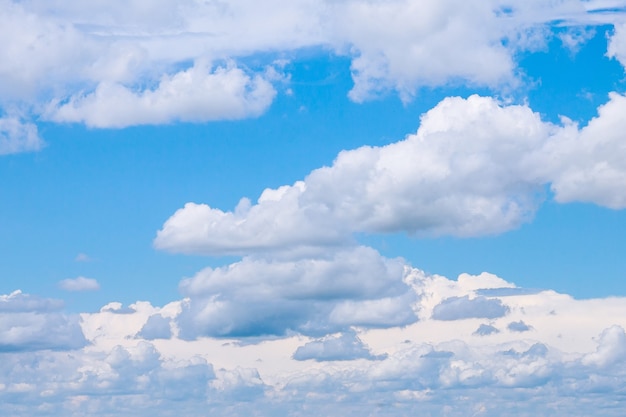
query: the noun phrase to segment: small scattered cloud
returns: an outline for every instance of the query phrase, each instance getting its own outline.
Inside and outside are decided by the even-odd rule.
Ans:
[[[11,117],[0,117],[0,155],[5,155],[26,152],[39,151],[44,145],[44,141],[40,138],[36,124],[31,123],[26,123],[17,118]]]
[[[75,258],[74,257],[75,262],[89,262],[93,261],[93,258],[88,255],[84,253],[81,253],[77,254]]]
[[[521,319],[520,321],[512,322],[507,325],[507,329],[513,332],[524,332],[529,331],[534,328],[523,321]]]
[[[96,279],[88,278],[80,276],[73,279],[65,279],[59,282],[59,287],[64,290],[73,292],[96,291],[100,289],[100,285]]]
[[[492,325],[486,324],[481,324],[477,330],[472,335],[485,336],[492,334],[496,334],[500,332],[497,328]]]
[[[102,82],[94,92],[82,95],[75,95],[66,102],[51,102],[45,117],[56,122],[80,122],[92,127],[109,128],[122,128],[135,125],[158,124],[166,124],[178,121],[189,122],[203,122],[217,120],[231,120],[257,116],[264,112],[272,102],[276,94],[272,84],[259,75],[251,76],[233,65],[212,69],[206,65],[197,62],[193,67],[172,75],[164,75],[160,80],[157,87],[138,92],[121,84]]]
[[[116,314],[132,314],[136,313],[137,310],[131,306],[124,307],[122,303],[116,302],[111,302],[104,306],[100,309],[100,312],[108,312]]]

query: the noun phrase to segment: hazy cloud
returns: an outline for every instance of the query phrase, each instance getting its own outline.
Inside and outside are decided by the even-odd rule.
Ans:
[[[65,279],[59,282],[59,287],[63,289],[63,290],[76,292],[83,291],[96,291],[100,289],[100,284],[94,279],[80,276],[74,279]]]
[[[32,123],[26,123],[16,118],[6,117],[0,117],[0,155],[5,155],[23,152],[36,151],[40,149],[44,146],[44,142],[39,136],[37,126]]]

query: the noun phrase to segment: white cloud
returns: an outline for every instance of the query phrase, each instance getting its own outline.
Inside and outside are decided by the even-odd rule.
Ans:
[[[0,295],[0,312],[4,313],[9,312],[52,312],[61,310],[63,307],[63,302],[59,300],[47,298],[43,298],[23,293],[21,290],[17,290],[7,295]]]
[[[228,266],[214,269],[208,268],[181,282],[181,291],[188,298],[183,304],[183,310],[177,321],[182,336],[191,339],[201,336],[232,337],[283,335],[289,332],[300,332],[306,334],[326,334],[342,330],[355,325],[369,327],[387,327],[412,323],[416,318],[410,306],[414,301],[410,289],[404,282],[404,264],[399,260],[386,259],[370,248],[359,247],[352,249],[339,251],[325,258],[308,258],[288,261],[247,258]]]
[[[617,326],[612,326],[612,327],[605,329],[600,335],[598,339],[598,346],[595,352],[589,353],[582,358],[582,363],[589,366],[597,366],[602,368],[622,362],[626,359],[626,334],[623,327]]]
[[[612,92],[607,103],[599,107],[597,116],[577,132],[571,126],[566,133],[549,145],[545,151],[545,165],[550,172],[551,186],[557,201],[564,202],[580,201],[593,203],[615,209],[626,208],[626,149],[623,144],[625,138],[626,124],[623,115],[626,110],[626,96]]]
[[[118,128],[141,124],[162,124],[177,121],[187,121],[200,122],[213,120],[236,119],[260,115],[270,105],[276,93],[271,84],[259,75],[251,77],[242,70],[232,65],[211,69],[206,65],[198,63],[191,68],[171,75],[164,75],[156,88],[136,92],[122,85],[114,83],[101,83],[92,94],[74,96],[66,103],[54,103],[45,116],[57,122],[82,122],[89,126]]]
[[[295,252],[352,243],[352,234],[357,232],[380,233],[404,232],[417,235],[449,235],[465,237],[501,233],[518,227],[531,219],[544,197],[543,188],[549,183],[558,202],[584,201],[615,209],[626,208],[626,152],[622,144],[622,133],[626,128],[622,115],[626,108],[626,97],[612,92],[609,102],[599,108],[599,115],[581,129],[565,118],[560,126],[545,122],[527,106],[501,104],[491,98],[472,96],[466,99],[455,97],[447,98],[422,116],[418,132],[401,141],[382,147],[366,147],[340,152],[332,166],[315,169],[305,179],[294,184],[264,191],[254,205],[244,197],[234,211],[225,211],[202,204],[188,203],[167,220],[153,242],[156,248],[174,252],[212,254],[235,254]]]
[[[64,314],[58,311],[64,306],[60,300],[41,298],[24,294],[20,290],[7,295],[0,295],[0,352],[23,351],[33,351],[45,349],[62,350],[78,349],[84,346],[86,342],[80,326],[78,317]]]
[[[100,284],[94,279],[80,276],[74,279],[65,279],[59,282],[59,287],[64,290],[76,292],[77,291],[95,291],[100,289]]]
[[[37,126],[32,123],[25,123],[16,118],[10,117],[2,117],[0,120],[0,155],[14,154],[24,152],[37,151],[43,147],[44,143],[39,136]]]
[[[607,52],[607,56],[614,59],[618,60],[623,67],[626,68],[626,23],[623,23],[615,25],[613,34],[609,38]]]
[[[227,253],[244,254],[253,252],[349,242],[351,232],[392,232],[403,231],[413,234],[472,236],[502,232],[517,227],[532,216],[540,201],[542,179],[536,171],[535,150],[543,145],[559,128],[544,122],[526,106],[502,106],[490,98],[472,96],[467,99],[447,98],[423,116],[418,132],[399,142],[382,147],[364,147],[340,153],[332,166],[315,170],[302,182],[272,190],[265,190],[254,206],[244,199],[233,212],[225,212],[205,205],[189,204],[174,214],[158,233],[155,243],[156,248],[180,252],[214,254]]]
[[[566,0],[556,2],[530,1],[433,0],[416,3],[407,0],[373,1],[350,0],[340,2],[304,0],[291,1],[273,0],[262,4],[248,0],[221,2],[174,1],[92,2],[81,4],[65,0],[18,2],[2,0],[3,14],[0,18],[0,41],[7,47],[0,51],[0,101],[4,107],[22,103],[36,116],[42,114],[56,121],[73,121],[97,127],[121,127],[140,124],[161,124],[178,120],[194,122],[255,116],[264,111],[272,101],[274,90],[262,74],[241,74],[229,71],[229,77],[222,77],[205,69],[175,72],[190,62],[239,60],[265,53],[294,54],[306,47],[350,56],[354,86],[349,97],[361,101],[387,91],[396,91],[403,100],[410,100],[419,88],[462,83],[499,89],[509,88],[517,83],[515,55],[521,50],[534,50],[544,44],[553,22],[578,25],[582,22],[598,24],[616,21],[613,16],[594,12],[602,6],[597,2]],[[224,87],[243,82],[249,90],[243,97],[241,89]],[[214,107],[216,96],[230,104],[223,109]],[[118,106],[125,99],[134,104],[129,112],[127,106]],[[619,50],[617,34],[611,48]],[[61,107],[47,106],[43,103],[53,103]]]
[[[515,285],[491,274],[463,275],[453,281],[408,267],[404,277],[414,295],[414,304],[402,307],[406,310],[419,309],[421,321],[381,328],[356,327],[315,340],[296,333],[285,337],[257,339],[241,344],[241,339],[203,336],[193,340],[180,339],[177,318],[181,313],[184,299],[159,308],[142,301],[131,305],[127,314],[115,314],[123,307],[117,302],[103,307],[100,312],[82,315],[81,326],[89,344],[66,353],[50,350],[3,352],[0,364],[0,399],[11,416],[67,415],[71,417],[89,414],[114,415],[122,410],[131,417],[153,415],[212,415],[221,416],[249,414],[312,415],[338,416],[368,412],[388,416],[428,413],[435,415],[465,416],[483,410],[477,415],[498,416],[515,403],[515,415],[590,415],[602,407],[603,415],[619,416],[622,411],[621,382],[626,376],[626,304],[623,298],[579,300],[551,291],[516,291]],[[453,321],[432,320],[432,309],[449,297],[476,299],[482,291],[496,288],[508,293],[482,297],[505,301],[510,310],[508,316],[491,319],[487,326],[480,317]],[[213,284],[196,282],[197,297],[203,291],[237,287],[241,309],[251,303],[241,284],[260,296],[270,294],[276,284],[262,270],[245,280],[235,274],[214,278]],[[140,331],[154,316],[171,321],[171,337],[144,341]],[[505,329],[510,322],[532,323],[534,331],[521,333]],[[294,282],[301,296],[319,297],[320,288],[302,292],[306,280]],[[2,298],[22,306],[29,297],[16,293]],[[43,314],[59,314],[42,302],[31,304]],[[475,332],[482,325],[502,331]],[[324,272],[328,277],[336,276],[332,267]],[[322,287],[332,281],[315,281]],[[340,297],[328,303],[342,303]]]
[[[408,0],[395,0],[384,2],[347,1],[334,4],[332,16],[336,42],[344,42],[351,46],[354,57],[351,68],[355,85],[349,95],[354,101],[362,101],[381,91],[396,90],[404,100],[410,99],[418,87],[442,85],[452,80],[462,79],[470,84],[496,86],[513,80],[514,63],[510,51],[501,42],[506,36],[503,18],[499,18],[494,14],[495,2],[473,1],[433,1],[416,3]],[[515,19],[508,19],[510,31],[518,30]]]

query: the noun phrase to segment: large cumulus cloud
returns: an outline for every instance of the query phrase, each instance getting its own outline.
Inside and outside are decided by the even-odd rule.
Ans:
[[[358,247],[353,249],[339,251],[326,257],[289,260],[275,260],[247,258],[222,268],[208,268],[181,282],[180,289],[186,297],[178,321],[182,338],[193,338],[200,336],[241,336],[284,335],[290,331],[308,334],[325,334],[345,329],[350,326],[387,327],[407,324],[417,320],[411,306],[416,298],[410,287],[404,282],[405,266],[401,260],[386,259],[370,248]]]
[[[332,165],[312,171],[304,180],[289,186],[265,190],[255,204],[244,198],[234,211],[225,211],[202,204],[190,203],[172,215],[158,233],[154,243],[157,248],[176,252],[214,254],[240,254],[272,252],[349,243],[354,232],[382,233],[403,232],[420,235],[480,236],[508,231],[531,219],[543,199],[546,185],[550,185],[558,202],[584,201],[616,209],[626,207],[626,152],[622,146],[623,118],[619,116],[626,108],[626,98],[613,92],[608,103],[600,107],[598,116],[581,129],[565,118],[560,126],[545,122],[526,105],[505,105],[490,97],[447,98],[422,116],[418,132],[401,141],[381,147],[366,146],[340,153]]]
[[[272,190],[265,190],[254,206],[245,200],[232,212],[225,212],[205,205],[189,204],[177,212],[164,225],[154,242],[157,248],[181,252],[197,252],[209,254],[230,253],[244,254],[249,252],[344,242],[354,232],[389,232],[404,231],[414,234],[446,234],[473,236],[501,232],[518,226],[532,215],[541,198],[541,181],[534,166],[535,151],[557,132],[557,128],[544,122],[526,106],[500,106],[494,99],[472,96],[467,99],[448,98],[424,115],[417,133],[399,142],[382,147],[364,147],[340,153],[332,165],[315,170],[302,182]]]

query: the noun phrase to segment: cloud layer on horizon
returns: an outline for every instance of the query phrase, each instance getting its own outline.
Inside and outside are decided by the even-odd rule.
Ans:
[[[374,415],[404,415],[408,412],[428,410],[437,415],[466,415],[470,411],[487,416],[501,415],[515,402],[517,415],[544,414],[554,412],[583,416],[600,407],[607,416],[618,416],[623,405],[621,381],[626,375],[626,304],[623,298],[579,300],[551,291],[520,291],[514,296],[515,285],[493,275],[462,275],[455,281],[406,266],[406,281],[412,290],[419,320],[410,324],[376,329],[357,325],[321,338],[309,337],[296,333],[276,338],[198,337],[192,340],[180,337],[184,298],[159,308],[142,301],[125,308],[113,303],[95,313],[81,314],[80,330],[88,345],[33,346],[26,340],[16,343],[11,352],[4,352],[0,382],[0,397],[8,412],[17,416],[79,415],[98,409],[98,415],[109,416],[122,411],[130,416],[189,414],[222,416],[254,411],[261,414],[286,413],[293,415],[321,414],[336,416],[367,410]],[[442,321],[437,319],[439,305],[450,306],[449,300],[492,300],[506,307],[506,312],[488,317],[459,313]],[[58,305],[53,301],[16,293],[0,298],[9,302],[2,317],[15,317],[27,308],[53,318]],[[172,333],[156,335],[155,317],[171,326]],[[502,289],[502,296],[480,296],[487,290]],[[477,331],[488,327],[497,331]]]

